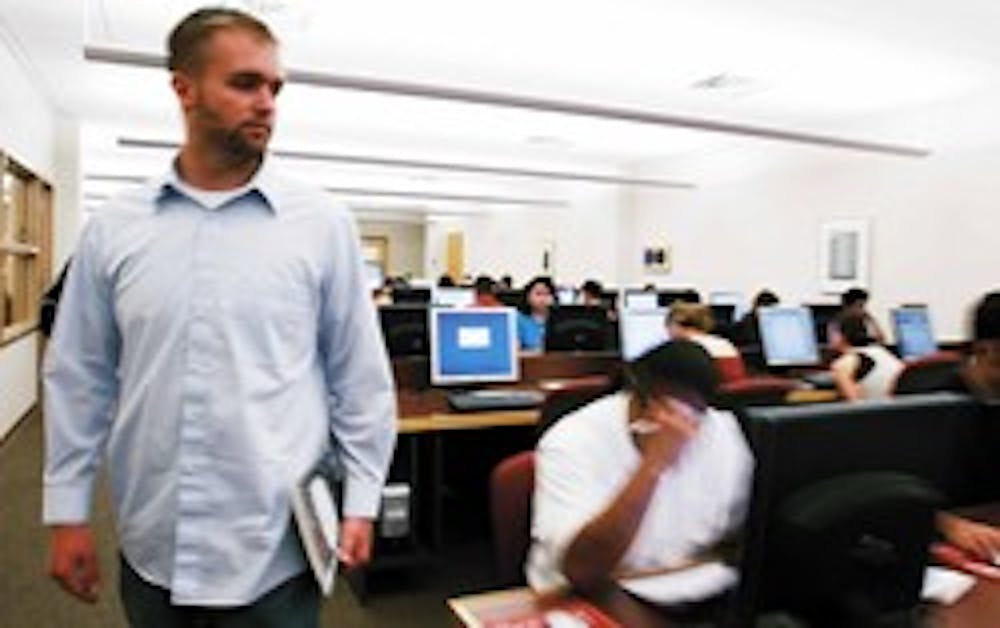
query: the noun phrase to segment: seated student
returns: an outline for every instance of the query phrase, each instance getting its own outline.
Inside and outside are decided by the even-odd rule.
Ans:
[[[869,334],[869,328],[866,316],[855,312],[844,315],[838,320],[839,334],[831,339],[834,343],[831,347],[842,354],[831,365],[832,376],[838,391],[843,398],[849,400],[876,399],[889,397],[896,380],[904,365],[899,359],[880,344],[876,343]]]
[[[444,273],[440,275],[440,276],[437,282],[437,287],[452,287],[456,286],[454,279],[452,278],[450,274]]]
[[[973,310],[972,321],[972,346],[970,358],[953,371],[943,376],[939,382],[927,382],[926,392],[949,391],[968,393],[987,402],[1000,401],[1000,292],[990,292],[980,299]],[[938,529],[949,542],[985,560],[991,560],[1000,553],[1000,528],[942,512],[937,515]]]
[[[629,574],[647,573],[675,566],[684,560],[704,555],[741,525],[749,498],[753,458],[733,414],[709,407],[718,383],[712,359],[699,345],[686,341],[670,341],[652,349],[627,366],[625,390],[602,398],[563,418],[542,437],[536,449],[536,476],[532,529],[533,542],[526,567],[528,582],[535,590],[546,591],[569,584],[583,591],[597,590]]]
[[[550,277],[539,276],[534,278],[526,284],[517,324],[518,337],[521,349],[528,351],[542,351],[545,345],[544,336],[549,312],[555,301],[555,288]]]
[[[860,316],[864,320],[866,333],[873,341],[881,345],[886,344],[886,337],[875,318],[866,309],[870,294],[864,289],[855,287],[844,292],[841,297],[841,310],[836,319],[828,325],[828,344],[833,347],[839,343],[838,335],[842,332],[840,328],[842,319],[849,316]]]
[[[479,275],[474,282],[475,299],[473,304],[478,307],[497,307],[502,305],[495,295],[495,284],[492,278],[486,275]]]
[[[741,346],[759,346],[760,342],[757,315],[758,308],[780,304],[780,298],[772,291],[766,289],[758,292],[753,301],[752,309],[743,316],[733,327],[733,339]]]
[[[746,373],[741,355],[734,345],[727,339],[711,334],[714,324],[711,309],[705,305],[682,302],[675,302],[671,307],[667,319],[668,330],[671,338],[690,340],[702,346],[715,361],[723,380],[732,381],[746,378]]]
[[[595,306],[604,307],[604,303],[602,299],[603,288],[599,282],[592,279],[587,279],[582,285],[580,289],[581,299],[581,304],[587,306]]]

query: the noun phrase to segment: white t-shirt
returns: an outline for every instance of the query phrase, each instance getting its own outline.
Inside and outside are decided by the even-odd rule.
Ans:
[[[642,458],[627,425],[628,395],[622,392],[599,400],[564,418],[541,439],[536,450],[536,476],[532,529],[533,542],[526,568],[527,581],[535,590],[552,590],[568,583],[560,571],[564,553],[579,532],[611,503],[639,467]],[[672,566],[714,544],[742,522],[749,499],[754,461],[733,414],[709,408],[695,437],[687,444],[675,463],[663,472],[638,531],[617,569],[629,571],[643,571]]]
[[[734,345],[728,340],[719,336],[705,333],[694,333],[689,336],[690,340],[697,343],[704,348],[709,355],[714,359],[741,357],[741,355]]]
[[[905,365],[898,358],[881,345],[871,345],[863,347],[855,347],[835,360],[831,365],[832,371],[844,373],[853,379],[861,365],[860,355],[865,355],[874,362],[874,367],[863,377],[856,381],[861,390],[863,399],[880,399],[889,398],[896,380]]]

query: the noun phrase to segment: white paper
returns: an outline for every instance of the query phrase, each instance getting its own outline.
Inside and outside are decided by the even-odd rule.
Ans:
[[[293,487],[292,494],[293,513],[305,554],[319,586],[324,595],[329,596],[333,589],[338,565],[337,550],[339,527],[339,520],[335,503],[327,481],[321,473],[314,473]]]
[[[953,604],[968,592],[976,584],[976,578],[972,575],[941,567],[930,566],[926,568],[921,593],[921,599],[928,600],[947,605]]]
[[[711,562],[668,573],[643,577],[623,579],[619,583],[624,589],[645,600],[656,604],[665,605],[704,600],[720,593],[734,586],[738,580],[737,570],[720,562]]]

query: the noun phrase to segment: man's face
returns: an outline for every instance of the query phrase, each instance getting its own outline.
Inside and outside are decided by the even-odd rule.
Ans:
[[[976,393],[991,400],[1000,400],[1000,340],[977,340],[973,346],[973,353],[974,359],[969,369],[974,385],[977,389]]]
[[[259,159],[266,149],[273,129],[275,114],[275,100],[283,82],[275,45],[246,30],[234,28],[216,31],[204,46],[202,68],[193,74],[175,73],[174,86],[189,122],[189,131],[195,144],[207,144],[238,163]]]

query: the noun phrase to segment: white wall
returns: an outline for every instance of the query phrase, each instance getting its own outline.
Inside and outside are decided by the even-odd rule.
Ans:
[[[0,147],[38,174],[55,185],[55,115],[44,95],[38,92],[30,76],[31,70],[0,23],[0,81],[3,85],[0,106]],[[36,401],[36,336],[32,333],[0,349],[0,438],[4,437]]]
[[[842,218],[864,218],[870,220],[870,283],[873,311],[885,322],[888,307],[905,302],[928,302],[938,335],[946,340],[964,338],[967,307],[985,291],[1000,288],[1000,131],[994,117],[999,98],[941,105],[848,130],[856,136],[919,138],[935,152],[927,159],[905,159],[819,149],[791,148],[762,142],[756,146],[700,155],[639,170],[643,174],[660,173],[703,182],[695,192],[637,191],[632,218],[624,246],[636,248],[652,236],[673,244],[675,273],[658,282],[689,283],[704,289],[737,289],[749,295],[767,285],[789,301],[816,299],[819,295],[819,233],[822,222]],[[627,282],[643,282],[645,278],[636,255],[622,270]]]
[[[423,276],[424,266],[425,229],[423,224],[414,222],[380,221],[364,219],[358,222],[360,232],[362,236],[384,237],[388,238],[388,263],[387,274],[395,276],[402,276],[409,275],[415,277]]]

